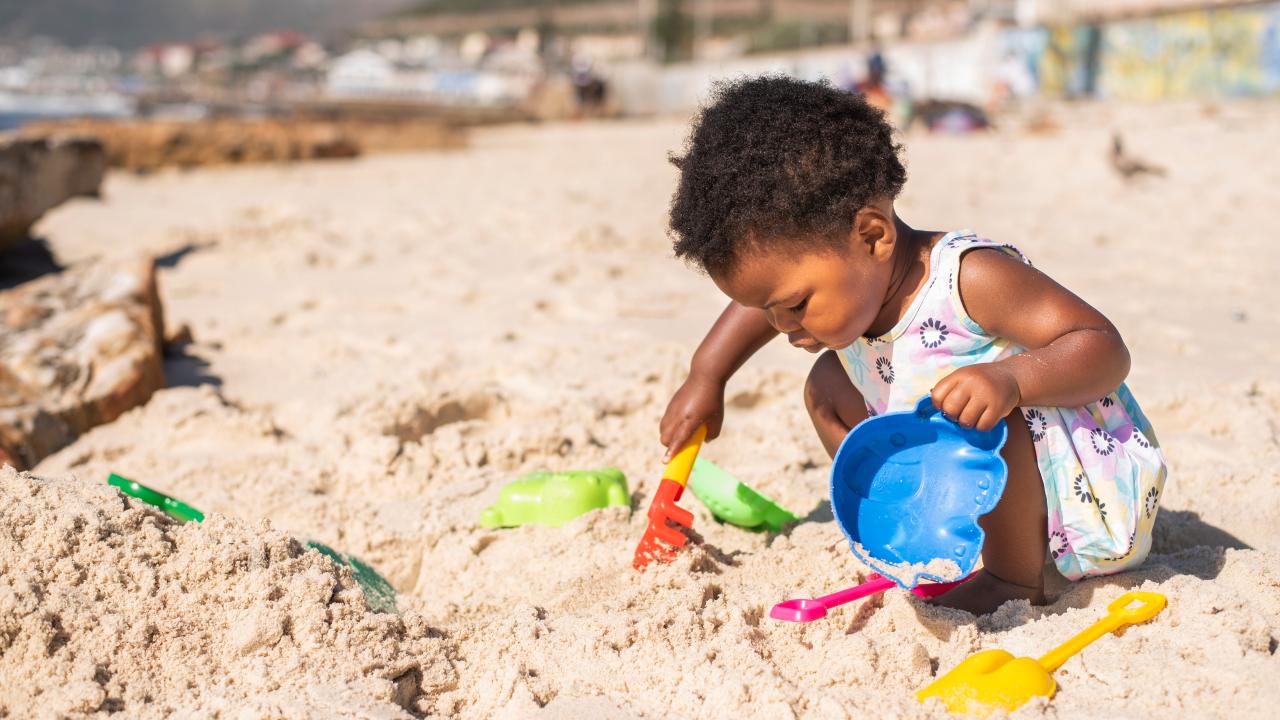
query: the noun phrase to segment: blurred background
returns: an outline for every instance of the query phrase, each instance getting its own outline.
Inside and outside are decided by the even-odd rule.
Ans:
[[[934,102],[959,103],[984,111],[1041,98],[1102,98],[1128,100],[1267,95],[1280,91],[1280,3],[1227,0],[367,0],[357,3],[327,0],[47,0],[37,3],[9,0],[0,3],[0,129],[66,117],[181,119],[242,118],[367,119],[385,122],[429,118],[456,123],[689,113],[715,77],[768,71],[829,80],[844,87],[881,82],[902,121],[935,120]],[[389,138],[348,139],[373,150]]]

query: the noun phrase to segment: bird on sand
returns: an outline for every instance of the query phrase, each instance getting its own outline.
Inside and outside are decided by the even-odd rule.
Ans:
[[[1166,173],[1165,169],[1161,166],[1149,163],[1139,158],[1126,154],[1120,133],[1114,133],[1112,140],[1112,150],[1110,160],[1112,166],[1124,179],[1129,180],[1142,175],[1152,175],[1163,177]]]

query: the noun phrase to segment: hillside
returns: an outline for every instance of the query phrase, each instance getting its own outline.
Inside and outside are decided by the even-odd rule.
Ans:
[[[158,42],[205,36],[229,38],[284,28],[322,35],[338,32],[357,23],[389,14],[412,4],[413,0],[207,0],[38,0],[0,0],[0,42],[44,35],[73,46],[100,43],[131,49]]]

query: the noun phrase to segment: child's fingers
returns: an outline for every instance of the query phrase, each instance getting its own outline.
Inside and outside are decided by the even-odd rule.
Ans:
[[[669,442],[666,443],[667,448],[663,458],[663,462],[669,462],[674,455],[682,448],[692,435],[692,430],[690,420],[682,420],[671,434]]]
[[[998,412],[992,407],[988,407],[982,414],[976,425],[977,429],[984,432],[990,430],[996,426],[1001,419]]]
[[[723,422],[723,415],[718,413],[707,419],[707,439],[712,440],[718,437],[721,431]]]
[[[957,422],[964,427],[975,427],[983,415],[987,408],[987,404],[980,400],[971,398],[966,404],[960,413],[957,417]]]
[[[941,405],[935,404],[944,415],[953,420],[958,420],[969,402],[971,395],[967,388],[960,386],[949,391],[943,399]]]
[[[939,382],[931,391],[931,398],[935,407],[941,410],[943,404],[953,385],[950,381],[950,376]]]
[[[660,425],[660,441],[663,446],[668,447],[674,442],[674,438],[679,422],[664,418]]]

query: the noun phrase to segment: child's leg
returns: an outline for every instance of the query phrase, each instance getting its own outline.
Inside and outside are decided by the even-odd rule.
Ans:
[[[823,352],[814,364],[804,387],[805,404],[818,435],[828,454],[833,458],[843,439],[855,426],[867,417],[866,405],[861,395],[853,385],[835,352],[829,350]]]
[[[1033,442],[1020,410],[1015,409],[1007,419],[1008,440],[1002,453],[1009,470],[1006,488],[996,508],[978,521],[986,533],[982,556],[983,568],[973,579],[935,599],[936,603],[980,614],[992,612],[1009,599],[1026,599],[1035,604],[1044,603],[1043,582],[1043,565],[1047,547],[1047,513],[1043,481],[1037,465]]]

